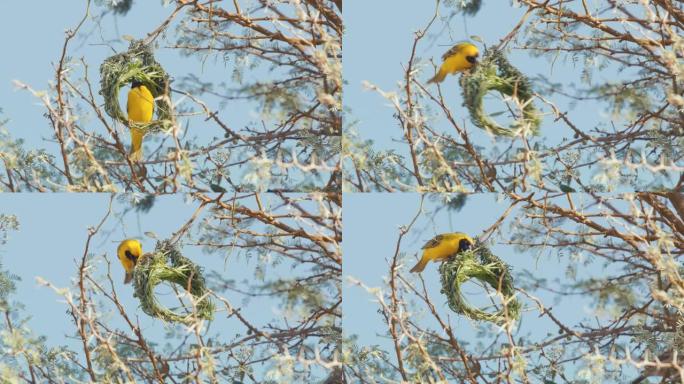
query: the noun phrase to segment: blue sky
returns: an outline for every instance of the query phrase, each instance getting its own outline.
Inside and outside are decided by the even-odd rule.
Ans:
[[[0,251],[4,267],[22,277],[15,298],[26,305],[25,313],[33,316],[29,323],[36,333],[48,336],[50,345],[73,343],[64,336],[74,328],[64,312],[66,307],[57,294],[35,282],[38,276],[62,288],[72,284],[90,226],[96,225],[105,214],[109,194],[0,195],[0,213],[17,214],[21,228]],[[355,128],[363,138],[375,140],[377,149],[399,148],[405,154],[405,146],[395,142],[401,133],[386,101],[376,93],[364,89],[361,82],[368,81],[385,90],[396,90],[410,53],[414,31],[425,26],[434,12],[434,2],[401,0],[345,1],[346,33],[344,43],[345,104],[351,109],[350,120],[360,120]],[[65,29],[74,27],[84,14],[85,1],[42,1],[26,23],[26,2],[0,1],[0,33],[11,60],[0,60],[0,118],[9,118],[8,129],[16,137],[26,138],[28,147],[57,147],[43,139],[51,136],[49,125],[43,116],[44,108],[34,96],[14,88],[11,80],[19,80],[38,90],[45,90],[54,79],[54,69],[61,52]],[[373,287],[382,286],[398,235],[398,226],[408,224],[416,212],[420,198],[417,194],[344,194],[344,273]],[[188,219],[196,207],[183,195],[159,197],[152,211],[146,214],[127,212],[120,221],[110,218],[90,248],[97,260],[98,272],[104,273],[103,256],[113,262],[113,277],[126,308],[137,311],[144,328],[161,343],[164,339],[163,325],[137,309],[138,301],[131,296],[132,287],[122,285],[123,272],[115,260],[116,244],[125,237],[143,237],[146,250],[154,247],[154,241],[143,236],[150,230],[165,239]],[[112,51],[103,41],[122,51],[129,45],[122,38],[123,34],[140,38],[160,24],[173,9],[156,0],[137,0],[127,16],[106,15],[99,27],[89,19],[69,51],[73,58],[85,57],[93,83],[98,84],[98,66]],[[438,60],[452,44],[477,34],[490,46],[510,31],[524,11],[505,1],[484,1],[484,7],[474,18],[455,17],[449,21],[450,33],[440,20],[417,51],[420,58]],[[423,214],[401,246],[406,260],[404,272],[414,263],[422,245],[436,234],[462,230],[476,237],[508,207],[494,195],[471,196],[461,212],[443,210],[430,219]],[[360,343],[386,346],[385,327],[369,294],[352,285],[344,283],[344,332],[360,336]],[[171,42],[162,40],[155,56],[177,80],[190,73],[206,81],[231,83],[232,66],[213,59],[180,57],[179,52],[165,47]],[[510,61],[532,78],[542,74],[566,85],[579,86],[580,65],[558,59],[552,66],[547,58],[536,58],[521,50],[509,51]],[[565,271],[559,261],[551,256],[516,252],[499,237],[492,250],[512,266],[515,276],[524,271],[563,279]],[[200,249],[186,246],[182,252],[202,265],[241,282],[250,275],[255,265],[238,250],[225,259],[216,255],[204,255]],[[570,112],[569,116],[586,129],[607,118],[605,108],[597,102],[574,110],[567,99],[557,97],[554,101]],[[233,100],[222,111],[238,129],[250,123],[257,113],[253,104]],[[589,313],[589,303],[574,297],[555,305],[556,314],[574,324]],[[468,121],[457,88],[458,76],[449,76],[441,88],[460,121]],[[556,329],[533,313],[524,317],[521,331],[540,337]],[[555,143],[569,134],[565,127],[548,119],[542,129],[544,140]],[[440,304],[436,264],[430,264],[423,275],[436,304]],[[245,308],[247,314],[268,322],[278,311],[274,302],[264,306]],[[472,324],[452,313],[449,318],[458,325],[458,337],[474,341]],[[218,133],[200,118],[193,118],[192,134],[207,139]],[[492,140],[467,122],[478,145],[493,145]],[[432,67],[424,64],[419,77],[426,80],[433,75]],[[425,199],[426,211],[436,210],[440,203]],[[205,96],[214,109],[220,106],[219,98]],[[121,213],[126,206],[116,201],[114,210]],[[92,7],[92,15],[100,15],[102,8]],[[262,76],[264,71],[253,71],[246,76]],[[446,305],[440,306],[441,313],[448,314]],[[44,326],[46,318],[52,319],[48,328]],[[239,302],[240,296],[226,295]],[[288,273],[275,268],[274,273]]]
[[[1,213],[17,215],[20,225],[20,231],[10,233],[9,241],[2,251],[3,266],[23,279],[18,285],[14,299],[26,304],[25,314],[30,314],[32,318],[29,324],[35,333],[49,336],[49,343],[70,344],[64,336],[73,330],[73,325],[65,313],[66,305],[61,297],[51,290],[38,284],[35,278],[40,277],[61,288],[70,286],[77,276],[79,263],[84,251],[88,228],[97,226],[107,211],[109,194],[60,194],[7,194],[0,196],[0,209]],[[149,214],[128,213],[120,222],[113,215],[94,238],[89,250],[95,258],[94,265],[99,269],[95,276],[102,277],[106,272],[105,256],[112,264],[112,275],[125,308],[137,308],[137,302],[132,296],[133,289],[131,285],[123,285],[124,274],[116,258],[116,249],[118,242],[128,237],[137,237],[144,240],[144,250],[151,250],[154,246],[154,240],[145,239],[144,232],[151,231],[163,239],[179,228],[195,209],[192,205],[184,204],[182,195],[159,198]],[[195,249],[184,250],[192,260],[198,260],[200,254]],[[137,309],[143,324],[150,325],[152,320]],[[121,213],[125,207],[117,203],[113,206],[114,213]],[[51,319],[48,327],[45,321],[47,317]]]
[[[376,0],[370,2],[352,1],[345,3],[346,32],[343,65],[346,84],[344,90],[344,103],[350,111],[344,128],[351,126],[358,132],[361,138],[374,140],[376,149],[395,149],[398,153],[407,155],[407,145],[397,142],[403,135],[394,116],[394,108],[376,92],[366,89],[362,84],[367,81],[386,91],[401,92],[401,86],[414,39],[414,32],[425,27],[434,15],[435,1],[413,1]],[[480,37],[488,47],[495,45],[512,30],[526,10],[512,6],[510,1],[483,1],[482,9],[473,17],[456,16],[447,18],[453,9],[440,5],[441,18],[435,22],[418,46],[415,56],[420,57],[417,77],[425,84],[434,73],[430,58],[439,66],[443,54],[454,44],[475,35]],[[547,57],[533,57],[528,51],[513,49],[506,52],[511,63],[532,79],[542,76],[564,85],[568,91],[574,87],[586,89],[587,85],[580,82],[583,66],[581,59],[576,62],[562,55],[552,61]],[[447,76],[441,87],[447,103],[458,123],[466,126],[472,141],[488,150],[497,144],[502,151],[510,143],[509,139],[494,139],[473,125],[462,103],[462,97],[457,76]],[[559,106],[577,126],[586,131],[594,128],[598,123],[609,124],[611,117],[605,105],[597,102],[584,102],[572,107],[570,98],[554,94],[550,99]],[[541,128],[541,136],[532,140],[554,145],[564,138],[572,138],[573,134],[565,125],[547,116]],[[453,130],[442,115],[431,123],[432,128],[453,134]],[[502,111],[502,104],[493,97],[484,104],[488,112]],[[606,81],[609,76],[615,79],[615,72],[610,69],[594,74],[594,82]],[[436,87],[430,84],[427,88],[436,94]],[[536,91],[542,91],[539,81]],[[543,108],[537,99],[536,107]],[[512,41],[507,48],[516,46]],[[476,42],[482,52],[482,44]],[[605,59],[595,58],[599,63]]]
[[[391,342],[387,335],[387,324],[377,312],[379,308],[374,296],[351,282],[351,277],[372,288],[379,287],[388,291],[389,266],[396,247],[400,226],[407,226],[418,212],[421,194],[411,193],[374,193],[370,194],[344,194],[344,291],[343,323],[345,336],[358,335],[360,345],[378,345],[388,351],[392,351]],[[479,194],[469,196],[463,209],[457,212],[443,209],[443,201],[432,194],[426,196],[422,213],[411,230],[403,239],[400,250],[402,263],[400,274],[414,283],[418,283],[418,275],[407,272],[415,263],[423,245],[437,234],[449,232],[464,232],[476,237],[493,224],[508,207],[508,202],[500,200],[501,196],[496,194]],[[501,232],[493,237],[494,245],[490,250],[511,266],[514,279],[520,282],[525,273],[546,278],[551,288],[557,278],[568,285],[573,281],[566,273],[566,265],[574,260],[567,254],[560,254],[553,250],[517,252],[508,244],[515,225],[512,219],[520,215],[520,210],[515,208],[500,227]],[[451,311],[440,291],[438,263],[430,263],[422,274],[432,301],[442,318],[449,318],[457,338],[468,343],[489,343],[497,331],[497,326],[484,324],[492,331],[487,338],[476,334],[477,324]],[[591,301],[578,295],[565,296],[558,302],[547,291],[534,289],[529,292],[543,300],[546,307],[553,307],[553,314],[567,325],[574,327],[582,320],[591,322],[595,320]],[[544,340],[548,333],[557,333],[558,327],[546,317],[541,318],[532,300],[522,299],[524,309],[516,336],[525,336],[534,341]],[[585,279],[590,276],[605,276],[606,270],[597,263],[591,263],[586,267],[578,267],[577,279]],[[432,329],[440,329],[424,305],[417,304],[418,311],[411,316]],[[480,288],[470,283],[464,290],[469,300],[476,306],[486,302]],[[572,197],[579,208],[583,202],[582,195],[577,194]],[[416,298],[412,295],[405,295],[409,298]]]
[[[25,138],[27,149],[47,148],[49,153],[56,153],[58,146],[51,139],[54,132],[43,115],[45,110],[39,100],[26,91],[19,90],[13,85],[15,80],[24,83],[38,91],[48,90],[55,80],[55,72],[62,50],[66,30],[74,28],[85,14],[86,0],[78,1],[38,1],[40,12],[35,12],[30,23],[15,15],[24,15],[27,10],[25,2],[0,1],[0,28],[7,57],[0,61],[0,120],[9,119],[6,129],[16,138]],[[110,12],[101,18],[104,8],[91,4],[90,16],[69,46],[68,56],[75,61],[85,60],[88,66],[88,74],[101,107],[104,102],[99,93],[99,67],[102,61],[114,53],[112,49],[118,52],[125,51],[130,43],[122,38],[127,35],[139,39],[144,37],[159,26],[176,8],[172,5],[164,6],[161,0],[137,0],[127,15],[116,15]],[[179,89],[182,78],[189,75],[196,76],[200,81],[217,84],[226,83],[232,87],[239,86],[232,76],[236,66],[232,59],[226,63],[214,56],[195,55],[191,57],[181,56],[180,50],[168,48],[175,43],[176,34],[173,30],[185,13],[179,14],[166,35],[155,40],[159,45],[155,52],[155,57],[175,81],[171,86]],[[210,95],[197,95],[213,110],[220,110],[219,116],[234,130],[239,130],[248,125],[261,124],[259,107],[256,103],[240,99],[223,104],[220,98]],[[190,122],[186,140],[196,138],[195,143],[206,144],[214,137],[223,138],[223,132],[217,125],[206,121],[203,115],[181,118],[181,134],[185,133],[186,121]],[[106,135],[106,130],[88,109],[88,113],[79,110],[82,125],[86,130],[99,131]],[[199,109],[195,104],[174,93],[172,97],[178,109],[191,107]],[[247,81],[263,76],[267,71],[262,68],[245,71]],[[71,80],[81,79],[84,68],[80,63],[73,67]],[[125,127],[118,123],[119,131],[128,146],[128,134]],[[162,136],[149,136],[144,140],[149,145]],[[127,93],[127,88],[122,88],[121,94]]]
[[[79,343],[69,336],[74,330],[64,299],[49,288],[38,284],[37,277],[47,280],[59,288],[71,288],[78,274],[78,266],[84,251],[88,228],[96,226],[106,214],[109,198],[108,194],[6,194],[0,195],[0,213],[17,215],[20,225],[19,231],[9,233],[9,242],[0,249],[3,268],[22,278],[12,299],[25,304],[22,316],[31,316],[28,325],[36,335],[46,335],[48,346],[69,345],[79,350]],[[166,239],[191,217],[198,204],[184,194],[157,197],[150,213],[139,213],[127,209],[126,196],[119,195],[113,206],[113,213],[93,240],[90,247],[94,277],[101,283],[105,282],[106,267],[105,258],[112,263],[112,277],[118,294],[129,315],[139,320],[144,333],[148,340],[164,345],[168,340],[164,323],[143,313],[137,299],[133,297],[133,286],[123,284],[124,273],[116,258],[116,248],[121,240],[131,237],[142,239],[144,252],[153,250],[156,241],[146,236],[145,232],[153,232],[159,239]],[[205,269],[205,276],[215,272],[227,280],[232,280],[237,288],[258,284],[255,278],[258,252],[233,249],[213,254],[204,253],[200,247],[186,245],[181,249],[183,254]],[[255,325],[278,324],[284,320],[280,302],[266,297],[259,297],[255,300],[245,301],[245,296],[229,289],[219,292],[236,307],[241,308],[241,313]],[[225,319],[225,310],[215,314],[215,320],[209,324],[209,334],[219,334],[222,341],[231,340],[238,333],[244,335],[246,330],[234,317]],[[277,266],[270,266],[264,271],[267,279],[292,276],[303,270],[284,262]],[[106,301],[101,311],[115,313],[108,323],[120,329],[127,330],[112,304]],[[172,290],[162,287],[159,291],[162,302],[173,297]],[[272,203],[268,195],[262,195],[262,203],[267,207]],[[202,215],[191,232],[195,233]],[[253,206],[251,202],[243,201],[248,206]]]

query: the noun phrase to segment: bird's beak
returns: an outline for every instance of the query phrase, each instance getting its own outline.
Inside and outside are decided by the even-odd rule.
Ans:
[[[124,280],[124,284],[128,284],[132,281],[133,275],[131,272],[126,272],[125,278]]]
[[[478,58],[475,56],[467,56],[466,59],[468,62],[474,65],[477,64]]]

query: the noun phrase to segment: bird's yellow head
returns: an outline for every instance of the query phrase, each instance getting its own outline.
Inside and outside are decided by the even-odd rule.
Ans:
[[[469,65],[468,69],[472,67],[477,63],[479,56],[479,52],[478,48],[474,45],[470,43],[464,43],[461,51]]]
[[[124,284],[129,284],[133,276],[132,273],[140,257],[142,257],[142,246],[141,242],[135,239],[126,239],[119,244],[117,251],[117,255],[126,272]]]

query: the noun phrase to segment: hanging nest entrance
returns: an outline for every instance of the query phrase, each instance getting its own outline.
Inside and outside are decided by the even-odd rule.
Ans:
[[[100,94],[104,97],[106,113],[114,119],[131,128],[143,129],[146,133],[159,130],[168,131],[172,125],[172,108],[169,95],[169,87],[170,81],[169,76],[163,68],[155,59],[150,46],[145,44],[140,40],[135,40],[131,42],[128,50],[114,55],[104,60],[100,67],[101,85]],[[134,79],[147,87],[155,98],[155,111],[156,119],[148,123],[139,123],[129,122],[127,114],[122,111],[119,101],[119,94],[122,87],[129,85]]]
[[[469,72],[465,72],[460,79],[464,103],[468,110],[474,125],[498,136],[515,136],[522,132],[529,132],[535,135],[539,134],[541,122],[541,115],[532,102],[533,98],[533,91],[531,83],[528,78],[508,61],[501,51],[493,50],[487,52],[481,61]],[[483,98],[491,91],[497,91],[501,94],[516,99],[518,104],[522,106],[522,114],[513,121],[509,127],[504,127],[495,121],[485,112]]]
[[[180,253],[178,249],[167,241],[157,242],[155,251],[141,258],[133,273],[133,282],[135,290],[135,294],[140,300],[142,310],[150,316],[171,322],[191,323],[197,319],[213,320],[214,305],[210,299],[201,268]],[[155,287],[164,282],[171,283],[181,287],[191,295],[194,306],[194,312],[177,313],[161,305],[154,294]]]
[[[519,318],[521,307],[515,296],[515,289],[508,265],[496,256],[481,243],[475,248],[458,254],[440,265],[439,271],[442,288],[441,293],[446,295],[450,309],[471,319],[481,321],[488,321],[498,324],[502,324]],[[479,280],[500,293],[503,298],[503,305],[501,309],[495,312],[488,312],[470,305],[462,295],[461,285],[471,279]]]

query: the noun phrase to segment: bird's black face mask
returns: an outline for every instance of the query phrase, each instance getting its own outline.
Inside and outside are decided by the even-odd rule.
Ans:
[[[459,242],[459,249],[458,247],[459,252],[463,252],[471,249],[472,248],[472,244],[467,240],[465,239],[461,239]]]
[[[132,261],[135,266],[137,264],[138,256],[137,256],[133,254],[128,250],[126,250],[125,253],[126,258]]]
[[[131,88],[136,88],[144,84],[142,84],[142,83],[136,80],[133,80],[131,83]]]
[[[477,62],[477,56],[466,56],[466,60],[470,63],[472,64],[476,64]]]

